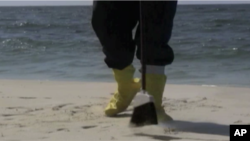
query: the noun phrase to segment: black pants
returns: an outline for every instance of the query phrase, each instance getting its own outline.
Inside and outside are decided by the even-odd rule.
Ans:
[[[94,1],[92,17],[92,26],[103,47],[103,51],[105,55],[105,62],[109,68],[122,69],[132,64],[135,54],[140,61],[141,54],[140,49],[141,43],[140,26],[142,26],[142,38],[143,42],[142,46],[145,54],[145,61],[147,65],[151,65],[162,66],[168,65],[172,63],[174,59],[174,54],[172,48],[168,44],[172,33],[173,23],[177,5],[177,1],[141,1],[141,10],[140,8],[139,1]],[[135,27],[139,22],[136,32],[135,38],[133,40],[132,32]]]

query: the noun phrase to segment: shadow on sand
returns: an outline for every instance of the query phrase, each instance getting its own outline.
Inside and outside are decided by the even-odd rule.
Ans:
[[[206,122],[194,122],[186,121],[176,120],[171,122],[165,123],[163,123],[159,126],[165,127],[163,126],[173,128],[178,130],[186,132],[190,132],[204,134],[218,135],[225,136],[229,136],[229,125],[225,125],[221,124]]]
[[[178,131],[193,133],[206,134],[214,135],[227,136],[229,137],[229,125],[225,125],[213,123],[207,122],[194,122],[186,121],[176,120],[171,122],[165,123],[161,123],[160,126],[164,128],[169,128],[174,129]],[[134,134],[137,136],[141,136],[150,137],[154,139],[161,140],[169,141],[172,140],[177,140],[182,138],[177,138],[168,136],[164,136],[145,134],[139,133],[141,134]],[[203,140],[201,139],[192,139],[195,140]]]
[[[183,138],[172,137],[170,136],[157,135],[153,135],[141,133],[136,133],[138,134],[133,134],[137,136],[149,137],[153,139],[165,141],[179,140]]]
[[[126,113],[122,113],[124,114],[120,114],[113,117],[114,118],[128,118],[132,116],[132,114]]]

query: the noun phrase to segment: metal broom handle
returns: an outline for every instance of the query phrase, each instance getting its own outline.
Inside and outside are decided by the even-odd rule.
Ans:
[[[141,50],[141,61],[142,67],[141,71],[142,75],[142,90],[144,94],[146,90],[146,65],[144,56],[143,45],[143,33],[142,18],[143,20],[142,13],[142,1],[140,0],[139,3],[140,14],[139,12],[140,16],[140,24],[139,22],[140,28],[140,42],[141,46],[140,44]]]

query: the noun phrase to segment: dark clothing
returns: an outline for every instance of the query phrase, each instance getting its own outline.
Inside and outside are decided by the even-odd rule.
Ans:
[[[139,1],[94,1],[93,9],[92,22],[92,26],[103,47],[103,51],[105,55],[105,62],[109,68],[122,69],[133,63],[135,52],[137,58],[140,59],[140,46],[141,42],[140,37],[140,26],[142,25],[143,31],[142,29],[143,47],[143,51],[145,51],[145,60],[147,65],[151,65],[162,66],[168,65],[172,63],[174,59],[174,54],[172,48],[168,44],[172,33],[173,23],[177,5],[177,1],[142,1],[141,10],[141,14],[140,9]],[[135,39],[133,39],[132,34],[133,30],[136,26],[138,22],[139,24],[136,31]],[[142,21],[140,21],[140,14],[142,15]],[[137,45],[137,51],[135,50]]]

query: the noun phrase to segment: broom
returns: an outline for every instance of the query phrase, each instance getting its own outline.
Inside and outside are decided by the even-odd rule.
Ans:
[[[130,126],[133,127],[140,127],[146,125],[154,125],[158,124],[155,106],[153,97],[149,95],[146,91],[146,67],[144,53],[142,46],[143,42],[142,34],[143,36],[142,19],[142,13],[141,0],[140,1],[140,22],[141,40],[141,57],[142,71],[141,69],[142,77],[142,89],[141,93],[137,94],[134,99],[134,108],[132,116],[130,122]]]

